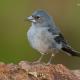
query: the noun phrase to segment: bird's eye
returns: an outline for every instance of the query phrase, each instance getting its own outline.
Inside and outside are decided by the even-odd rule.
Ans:
[[[38,16],[35,17],[36,19],[40,19],[40,17]]]

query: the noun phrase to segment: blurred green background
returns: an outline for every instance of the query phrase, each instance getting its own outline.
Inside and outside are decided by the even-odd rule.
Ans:
[[[50,15],[54,16],[55,21],[56,23],[64,34],[65,37],[73,48],[79,51],[80,51],[80,42],[79,44],[80,38],[80,0],[0,0],[0,61],[3,61],[7,63],[13,62],[16,63],[22,60],[27,60],[32,61],[38,59],[40,55],[40,53],[31,48],[28,42],[26,35],[27,29],[28,31],[30,24],[31,26],[30,22],[24,22],[24,20],[27,16],[31,15],[32,12],[37,9],[45,9]],[[70,57],[64,54],[59,54],[54,57],[54,63],[61,63],[72,69],[80,68],[80,58],[78,57]],[[46,57],[44,57],[46,61],[47,60]]]

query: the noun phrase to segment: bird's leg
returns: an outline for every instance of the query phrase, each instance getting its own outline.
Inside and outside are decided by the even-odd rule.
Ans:
[[[52,53],[50,58],[47,64],[50,64],[51,63],[52,59],[54,56],[54,54]]]
[[[41,53],[41,57],[36,61],[39,62],[42,60],[42,59],[44,55],[45,54]]]
[[[40,52],[41,54],[40,58],[36,61],[33,63],[40,63],[44,55],[45,54]]]

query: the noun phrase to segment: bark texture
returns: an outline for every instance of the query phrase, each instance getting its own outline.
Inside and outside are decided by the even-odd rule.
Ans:
[[[0,80],[80,80],[80,71],[78,70],[70,70],[66,68],[66,67],[61,64],[54,65],[54,64],[47,65],[45,64],[35,63],[37,64],[33,63],[33,64],[29,62],[25,61],[20,61],[22,62],[18,62],[20,63],[16,65],[17,64],[11,64],[13,63],[9,64],[0,63]]]

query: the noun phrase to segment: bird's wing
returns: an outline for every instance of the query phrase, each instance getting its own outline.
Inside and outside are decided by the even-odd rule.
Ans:
[[[62,43],[63,44],[67,44],[67,42],[64,38],[60,31],[59,32],[56,28],[56,30],[52,28],[49,28],[48,31],[52,36],[56,43],[58,44]]]
[[[67,42],[64,38],[62,34],[60,33],[61,34],[57,34],[59,35],[54,38],[55,40],[58,44],[62,44],[62,46],[61,50],[62,50],[66,52],[67,52],[67,54],[74,56],[79,56],[80,58],[80,52],[76,51],[72,48],[71,49],[71,45],[70,47]]]
[[[56,45],[56,48],[60,49],[66,52],[70,55],[75,56],[80,56],[80,52],[75,51],[72,47],[71,49],[71,45],[70,47],[67,42],[64,38],[60,31],[57,30],[59,29],[54,28],[56,29],[49,27],[48,31],[51,35],[51,39],[53,40],[52,43],[53,41]],[[52,48],[53,46],[55,44],[52,44]]]
[[[56,29],[56,31],[53,27],[49,27],[48,30],[49,35],[48,39],[50,40],[51,44],[51,48],[61,49],[63,46],[67,45],[67,42],[64,38],[60,31]]]
[[[66,42],[68,41],[66,41],[61,33],[57,34],[57,35],[54,39],[58,44],[62,43],[63,45],[68,43]]]

